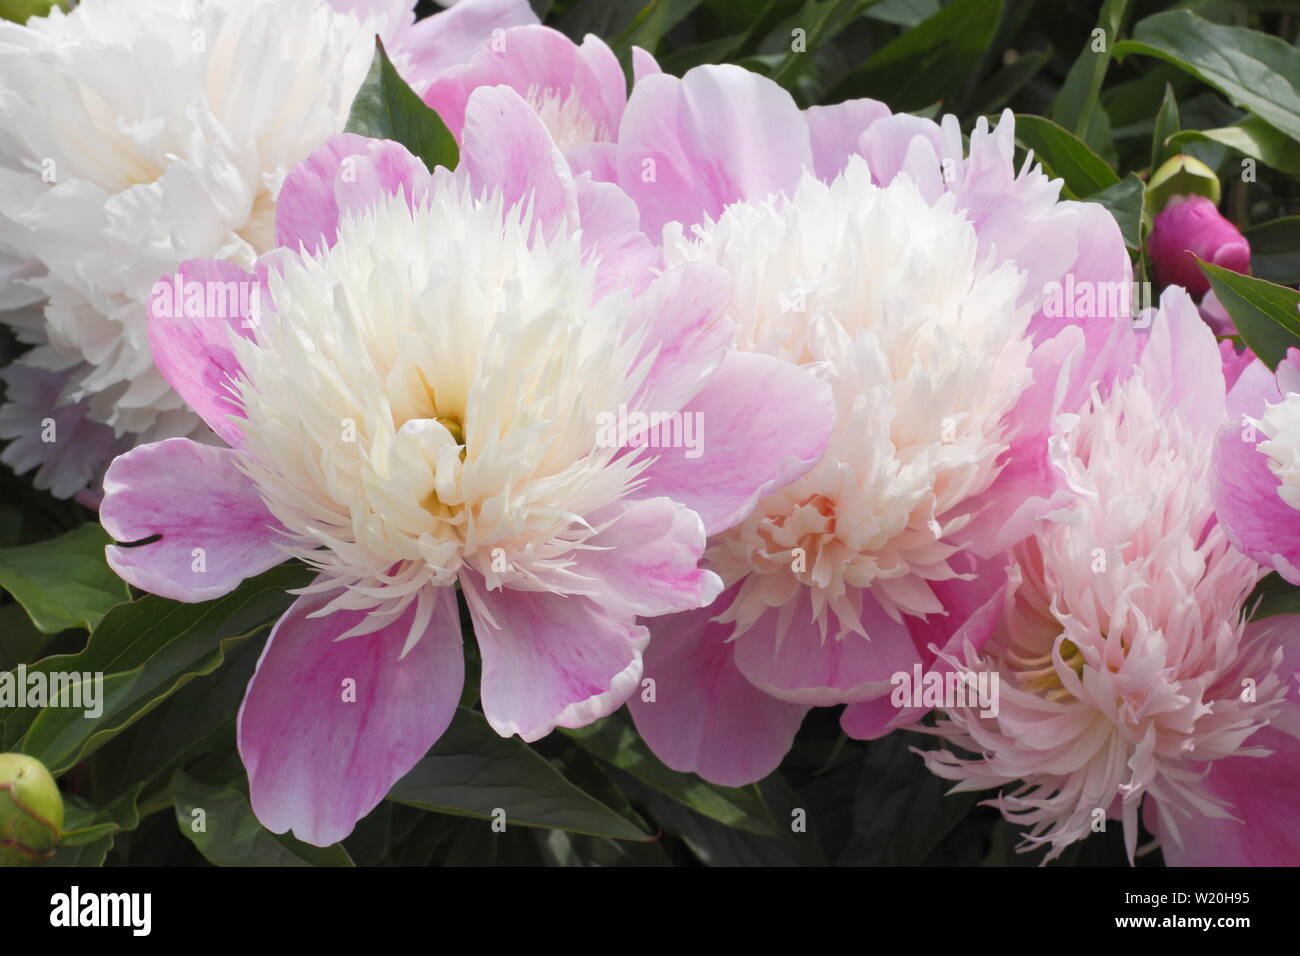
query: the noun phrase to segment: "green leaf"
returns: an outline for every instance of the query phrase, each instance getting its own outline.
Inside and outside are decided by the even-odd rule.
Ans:
[[[1098,107],[1101,88],[1111,57],[1111,53],[1128,5],[1128,0],[1105,0],[1096,28],[1104,31],[1104,37],[1095,39],[1090,35],[1083,50],[1072,66],[1056,99],[1052,115],[1053,121],[1093,145],[1100,145],[1090,134],[1094,129],[1094,114]],[[1096,41],[1100,40],[1101,50],[1092,49]]]
[[[19,663],[38,659],[51,641],[56,638],[39,631],[22,606],[16,603],[6,603],[0,607],[0,670],[10,670]]]
[[[887,44],[854,70],[824,97],[829,102],[868,95],[887,102],[895,111],[906,112],[921,109],[952,94],[971,82],[992,39],[1002,12],[1002,0],[954,0],[941,10]]]
[[[63,837],[55,854],[45,865],[63,867],[95,867],[102,866],[118,834],[139,827],[140,815],[137,804],[141,788],[135,786],[107,806],[97,807],[74,795],[65,796],[65,807]]]
[[[1112,186],[1089,195],[1086,201],[1096,202],[1106,207],[1117,220],[1127,248],[1135,253],[1143,247],[1145,184],[1135,173],[1130,172],[1124,179]]]
[[[11,593],[24,608],[37,628],[47,634],[78,627],[93,628],[110,608],[130,598],[129,588],[106,563],[104,548],[113,541],[99,524],[91,522],[55,538],[23,546],[0,549],[0,586]]]
[[[403,145],[431,171],[438,165],[453,169],[458,165],[459,153],[455,139],[437,113],[423,102],[400,76],[389,59],[380,40],[376,36],[376,49],[368,75],[361,86],[352,105],[345,131],[372,138],[393,140]]]
[[[254,814],[246,796],[233,786],[222,787],[206,785],[178,770],[171,780],[177,821],[181,831],[208,861],[218,866],[280,867],[352,867],[353,862],[341,843],[322,848],[299,841],[290,834],[274,834],[261,825]]]
[[[658,760],[640,738],[632,726],[615,715],[596,722],[584,728],[563,731],[590,753],[636,778],[645,784],[700,813],[725,825],[758,834],[771,835],[776,834],[776,825],[756,786],[733,788],[715,785],[695,775],[674,771]]]
[[[507,828],[511,825],[564,829],[589,835],[629,840],[646,840],[652,837],[632,822],[573,784],[519,738],[500,738],[480,713],[460,707],[450,727],[422,760],[390,790],[388,800],[441,813],[492,819],[495,811],[504,810]]]
[[[776,818],[788,822],[778,828],[775,836],[758,835],[721,824],[634,780],[627,780],[627,789],[646,805],[651,816],[663,829],[680,837],[704,865],[711,866],[826,866],[827,861],[820,842],[817,819],[810,814],[807,802],[786,783],[779,773],[773,773],[758,784],[766,805],[771,807]]]
[[[1245,603],[1246,608],[1254,608],[1254,612],[1251,616],[1252,621],[1274,616],[1290,614],[1300,614],[1300,589],[1289,583],[1275,572],[1262,579]]]
[[[91,795],[98,801],[110,799],[136,785],[144,786],[150,796],[168,787],[173,772],[195,758],[218,749],[233,750],[235,745],[235,718],[262,649],[262,641],[255,639],[236,644],[228,653],[226,662],[210,675],[195,678],[135,724],[129,733],[120,734],[95,753],[90,762]]]
[[[940,11],[941,7],[939,0],[884,0],[886,1],[869,10],[867,14],[870,18],[912,29]]]
[[[782,58],[769,75],[771,79],[789,89],[799,75],[812,60],[818,49],[866,9],[881,0],[807,0],[791,19],[774,31],[774,36],[782,52]],[[793,50],[793,32],[795,27],[803,31],[803,50]]]
[[[1045,49],[1028,51],[1001,68],[977,94],[972,112],[978,116],[996,113],[1031,80],[1051,58],[1053,50],[1049,44]]]
[[[1207,141],[1224,145],[1244,155],[1289,175],[1300,176],[1300,144],[1261,119],[1252,116],[1226,127],[1207,130],[1192,130],[1181,132],[1174,136],[1170,144],[1172,148],[1180,149],[1187,142]]]
[[[980,794],[966,793],[949,794],[950,783],[937,777],[926,768],[921,757],[911,751],[912,746],[923,750],[940,746],[931,738],[905,731],[870,742],[857,782],[853,806],[853,834],[838,861],[838,865],[867,866],[919,865],[969,813],[980,798]]]
[[[1293,139],[1300,140],[1300,57],[1292,45],[1281,39],[1250,29],[1216,24],[1185,10],[1173,10],[1155,14],[1141,21],[1134,30],[1132,39],[1116,45],[1114,52],[1119,58],[1133,53],[1160,58],[1188,72],[1219,91],[1235,105],[1256,115]]]
[[[1052,121],[1038,116],[1019,114],[1015,117],[1016,138],[1026,147],[1033,150],[1039,160],[1063,180],[1072,197],[1083,198],[1117,185],[1121,181],[1114,171],[1081,139]]]
[[[0,0],[0,17],[23,25],[31,17],[46,17],[55,6],[65,7],[56,0]]]
[[[81,653],[45,658],[28,671],[103,674],[102,714],[86,718],[84,708],[48,707],[32,718],[30,707],[0,710],[0,740],[9,741],[25,727],[20,750],[40,758],[55,775],[63,772],[147,713],[195,677],[211,673],[221,664],[228,648],[273,623],[294,599],[286,589],[306,585],[311,575],[307,568],[287,563],[242,584],[228,596],[199,604],[182,604],[151,595],[113,609],[95,630]]]
[[[648,0],[627,29],[611,38],[609,45],[624,60],[633,46],[638,46],[652,53],[656,51],[660,41],[667,32],[700,5],[701,0]]]
[[[1275,369],[1285,356],[1288,348],[1300,346],[1300,291],[1260,279],[1244,276],[1198,259],[1198,264],[1209,280],[1217,297],[1230,316],[1247,345],[1271,369]]]
[[[1166,83],[1164,95],[1155,123],[1152,140],[1151,169],[1156,170],[1173,151],[1172,144],[1168,144],[1168,139],[1180,130],[1180,117],[1176,98],[1171,84]]]
[[[1276,219],[1252,226],[1242,232],[1252,251],[1251,266],[1252,274],[1261,279],[1283,285],[1300,285],[1300,215]]]

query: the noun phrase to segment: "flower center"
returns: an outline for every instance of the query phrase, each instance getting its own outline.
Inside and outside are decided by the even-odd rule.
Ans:
[[[559,149],[565,151],[594,142],[603,142],[610,140],[610,134],[605,125],[594,118],[584,104],[575,86],[565,90],[533,86],[529,89],[525,99],[536,112]]]

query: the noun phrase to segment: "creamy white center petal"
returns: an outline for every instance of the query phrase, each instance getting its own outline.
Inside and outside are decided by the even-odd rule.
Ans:
[[[645,368],[634,361],[637,337],[624,337],[624,299],[613,295],[592,306],[595,275],[575,236],[563,234],[546,243],[530,239],[533,223],[517,208],[503,214],[499,196],[480,203],[441,169],[430,197],[412,211],[401,197],[390,197],[355,218],[344,218],[334,247],[286,266],[269,280],[274,312],[258,328],[256,342],[239,342],[248,472],[292,537],[291,550],[324,571],[323,587],[349,585],[353,607],[371,607],[380,587],[388,599],[409,597],[429,585],[448,585],[466,564],[485,577],[487,585],[565,592],[574,587],[567,568],[594,530],[595,516],[626,493],[644,465],[597,442],[600,414],[632,400]]]
[[[762,501],[742,525],[715,538],[708,556],[726,581],[746,578],[728,616],[743,630],[770,606],[785,605],[800,586],[810,588],[814,609],[825,635],[828,613],[838,621],[837,636],[862,629],[858,615],[866,588],[893,614],[927,614],[941,609],[927,581],[952,578],[953,536],[968,520],[957,516],[960,504],[989,487],[1009,438],[1005,417],[1029,382],[1028,314],[1015,306],[1023,279],[1013,265],[980,260],[976,232],[947,196],[932,206],[905,175],[883,188],[873,185],[866,164],[855,156],[842,175],[829,185],[807,174],[791,197],[734,205],[687,236],[673,224],[666,229],[667,259],[715,261],[732,276],[734,293],[728,311],[739,327],[739,346],[819,368],[833,385],[838,423],[825,456],[809,474]]]

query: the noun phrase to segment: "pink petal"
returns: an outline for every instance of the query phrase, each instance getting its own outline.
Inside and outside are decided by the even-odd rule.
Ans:
[[[721,590],[721,581],[714,573],[697,567],[707,542],[702,522],[693,511],[665,497],[619,503],[610,524],[585,543],[590,550],[579,551],[569,571],[592,581],[585,593],[606,608],[621,607],[638,616],[656,616],[709,605]]]
[[[722,786],[739,786],[760,780],[775,770],[789,749],[809,707],[780,700],[759,690],[742,675],[733,662],[734,646],[726,640],[731,626],[710,623],[717,606],[656,619],[649,624],[652,636],[645,655],[645,677],[654,681],[654,701],[645,700],[646,692],[634,694],[627,702],[640,734],[659,759],[677,772],[695,772],[705,779]]]
[[[645,483],[637,492],[638,497],[666,496],[685,504],[701,516],[710,535],[740,522],[762,497],[801,477],[821,458],[835,424],[834,405],[830,385],[805,371],[768,355],[730,351],[706,386],[684,407],[683,413],[698,413],[702,429],[701,455],[689,458],[682,449],[666,449],[644,473]]]
[[[1081,372],[1085,342],[1080,328],[1071,326],[1036,348],[1029,358],[1035,381],[1023,394],[1009,417],[1016,431],[1000,460],[1002,469],[988,489],[962,503],[960,512],[975,515],[955,539],[987,558],[1007,549],[1031,533],[1035,522],[1043,515],[1064,503],[1065,490],[1062,478],[1048,452],[1060,430],[1058,414],[1077,410],[1092,383]]]
[[[635,624],[633,616],[619,607],[611,609],[585,597],[513,589],[488,591],[474,572],[466,571],[459,576],[472,616],[483,663],[481,691],[482,708],[492,728],[504,737],[516,734],[529,743],[545,736],[557,726],[582,727],[617,710],[636,689],[642,673],[641,651],[649,635],[644,627]]]
[[[592,142],[568,148],[565,155],[574,176],[579,177],[587,173],[595,183],[614,183],[618,182],[617,159],[617,144],[610,142]]]
[[[1266,567],[1276,571],[1293,584],[1300,585],[1300,512],[1288,505],[1278,494],[1280,479],[1269,469],[1267,457],[1255,447],[1265,437],[1259,432],[1252,437],[1243,424],[1234,420],[1222,426],[1215,439],[1211,486],[1211,492],[1217,515],[1233,545]]]
[[[954,669],[948,658],[965,659],[967,647],[977,652],[986,644],[1004,611],[1010,581],[1007,570],[996,560],[973,562],[957,570],[975,575],[972,580],[954,579],[929,583],[931,588],[944,606],[946,615],[931,615],[925,620],[909,617],[907,621],[912,640],[920,655],[922,674],[932,672],[945,675]],[[875,699],[850,704],[841,715],[841,727],[849,736],[859,739],[876,739],[896,728],[913,724],[927,713],[927,708],[897,708],[888,693]]]
[[[1239,373],[1226,398],[1226,410],[1229,417],[1239,421],[1243,416],[1257,418],[1262,415],[1266,404],[1273,404],[1281,401],[1282,395],[1276,375],[1261,361],[1256,358]]]
[[[710,263],[684,263],[655,278],[632,305],[627,330],[629,336],[644,335],[638,361],[650,359],[653,363],[638,393],[637,404],[644,411],[670,413],[682,408],[705,387],[727,358],[734,327],[730,319],[723,315],[731,295],[731,283],[725,271]]]
[[[1181,843],[1172,837],[1164,823],[1158,824],[1164,859],[1168,866],[1300,866],[1300,789],[1295,785],[1300,776],[1300,740],[1267,726],[1250,736],[1247,746],[1271,749],[1273,753],[1266,757],[1236,756],[1212,762],[1206,782],[1209,792],[1230,804],[1234,819],[1220,819],[1201,816],[1192,821],[1180,816],[1175,819]],[[1159,817],[1170,811],[1159,809]]]
[[[1226,396],[1220,352],[1212,331],[1204,324],[1194,303],[1183,288],[1171,287],[1162,292],[1159,308],[1139,360],[1147,388],[1153,396],[1164,398],[1171,410],[1178,408],[1182,418],[1208,437],[1222,424],[1226,417]]]
[[[9,440],[0,454],[0,460],[19,475],[37,468],[33,481],[35,488],[48,491],[56,498],[68,498],[88,490],[88,486],[97,482],[103,470],[115,455],[129,446],[130,436],[116,437],[112,428],[89,418],[90,400],[65,401],[63,397],[68,389],[72,371],[53,372],[19,361],[10,363],[0,373],[4,386],[5,403],[0,408],[0,439]],[[46,442],[45,419],[52,420],[55,440]]]
[[[832,181],[845,167],[849,157],[859,152],[858,143],[864,131],[874,123],[890,116],[889,108],[881,102],[863,98],[827,106],[813,106],[804,111],[809,130],[816,176],[824,181]]]
[[[920,140],[931,147],[929,155],[934,156],[936,168],[941,144],[940,127],[931,120],[906,114],[895,114],[876,118],[860,135],[858,143],[859,150],[866,160],[874,181],[879,185],[887,185],[902,171],[914,140]]]
[[[286,178],[277,202],[276,219],[276,243],[295,251],[302,247],[311,254],[322,246],[332,246],[337,234],[339,219],[343,213],[367,208],[383,196],[402,193],[412,202],[428,188],[429,174],[422,162],[401,145],[393,141],[371,139],[343,132],[328,139],[292,170]]]
[[[920,658],[906,626],[889,617],[870,593],[864,591],[861,623],[869,638],[851,632],[836,640],[834,621],[829,624],[825,641],[813,617],[808,588],[800,588],[798,598],[788,607],[769,610],[735,640],[735,664],[751,683],[775,697],[796,703],[823,706],[867,700],[887,694],[892,674],[910,670]],[[778,623],[784,611],[789,615],[789,626],[782,635]]]
[[[480,47],[469,62],[435,79],[424,93],[424,101],[435,110],[458,139],[462,136],[468,101],[473,92],[480,87],[507,86],[523,97],[554,95],[577,98],[577,102],[604,135],[599,137],[609,141],[616,134],[626,100],[626,79],[615,55],[599,38],[589,34],[580,47],[558,30],[538,24],[510,28],[495,44]]]
[[[638,46],[633,45],[632,50],[633,78],[635,84],[645,77],[662,73],[663,71],[652,54]]]
[[[454,6],[420,21],[400,35],[395,52],[409,57],[409,65],[404,72],[404,77],[419,93],[432,77],[468,61],[503,31],[516,27],[538,23],[537,17],[527,0],[460,0]]]
[[[300,596],[274,627],[249,686],[238,716],[238,746],[249,777],[251,803],[257,818],[274,833],[292,830],[300,840],[322,847],[345,838],[359,819],[371,811],[442,735],[455,713],[464,680],[459,617],[453,591],[446,587],[433,596],[432,619],[423,635],[405,657],[400,656],[417,611],[417,600],[390,624],[380,630],[339,641],[334,639],[362,621],[366,611],[337,611],[316,619],[309,616],[329,603],[328,593]]]
[[[576,180],[576,194],[584,253],[599,260],[595,297],[597,301],[612,291],[623,289],[635,294],[641,292],[654,277],[654,271],[662,269],[662,253],[640,229],[638,212],[634,203],[619,187],[609,182],[593,182],[591,177],[584,175]]]
[[[708,216],[717,217],[725,205],[742,199],[760,200],[771,194],[792,190],[813,159],[806,122],[790,95],[773,81],[732,64],[692,68],[680,79],[667,74],[647,75],[634,85],[619,133],[619,181],[641,208],[643,230],[656,237],[666,222],[680,220],[687,228]]]
[[[230,333],[252,340],[254,327],[269,310],[270,300],[263,280],[224,260],[189,260],[182,263],[175,275],[158,280],[149,299],[148,336],[155,364],[168,383],[213,430],[233,448],[243,445],[243,433],[231,417],[245,417],[237,398],[237,383],[243,372],[231,346]],[[189,292],[202,292],[203,302],[190,309]]]
[[[116,542],[133,542],[161,534],[158,541],[134,547],[107,546],[107,562],[125,581],[154,594],[189,603],[209,600],[231,592],[240,582],[285,561],[285,554],[276,546],[282,527],[261,502],[255,484],[237,469],[237,452],[179,437],[137,447],[115,459],[106,472],[99,520]]]
[[[469,97],[460,165],[457,172],[467,176],[476,192],[502,190],[507,209],[517,203],[531,203],[534,220],[546,236],[561,228],[569,228],[578,221],[576,192],[571,171],[537,115],[515,91],[506,86],[480,87]]]

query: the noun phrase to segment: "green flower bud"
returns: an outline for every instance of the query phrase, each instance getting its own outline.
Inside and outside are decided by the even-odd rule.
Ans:
[[[55,780],[41,762],[24,754],[0,753],[0,866],[37,865],[51,859],[60,840],[64,817],[63,802]]]
[[[1146,196],[1148,208],[1152,217],[1162,211],[1172,197],[1196,195],[1204,196],[1217,206],[1221,197],[1221,187],[1217,175],[1204,163],[1192,156],[1180,154],[1171,158],[1159,167],[1151,177],[1147,187]]]

